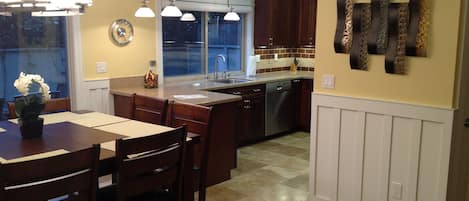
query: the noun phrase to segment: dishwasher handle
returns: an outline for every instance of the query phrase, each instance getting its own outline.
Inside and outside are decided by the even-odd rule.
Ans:
[[[281,86],[277,86],[276,90],[278,91],[282,91],[283,89],[283,87]]]

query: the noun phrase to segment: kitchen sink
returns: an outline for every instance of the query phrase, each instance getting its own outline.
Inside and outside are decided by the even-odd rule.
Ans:
[[[241,83],[252,81],[253,80],[248,79],[238,78],[229,78],[225,79],[211,80],[210,80],[211,82],[222,83],[228,84]]]

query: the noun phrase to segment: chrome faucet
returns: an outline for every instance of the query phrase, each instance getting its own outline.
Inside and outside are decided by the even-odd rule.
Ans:
[[[219,63],[218,61],[220,57],[221,58],[223,63],[226,63],[226,59],[224,55],[220,54],[218,55],[217,55],[215,59],[214,70],[214,80],[218,80],[218,79]]]

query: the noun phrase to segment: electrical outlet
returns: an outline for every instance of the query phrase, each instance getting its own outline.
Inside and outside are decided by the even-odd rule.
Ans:
[[[335,75],[330,74],[326,74],[322,76],[322,83],[321,81],[322,88],[330,89],[334,89],[335,87]]]
[[[261,56],[259,55],[255,55],[256,62],[260,62],[261,58]]]
[[[107,71],[107,63],[105,62],[96,62],[96,72],[99,73],[106,73]]]
[[[278,54],[276,52],[274,55],[274,60],[278,60]]]
[[[392,182],[391,185],[390,194],[391,192],[391,197],[394,199],[398,200],[402,200],[402,184],[397,182]]]

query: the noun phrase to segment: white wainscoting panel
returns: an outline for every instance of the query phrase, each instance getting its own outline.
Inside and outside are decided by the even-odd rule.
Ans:
[[[314,93],[312,100],[311,150],[310,201],[445,201],[451,141],[453,114],[453,110],[414,105],[327,95]]]
[[[80,97],[78,100],[83,102],[80,104],[83,108],[80,109],[90,110],[103,113],[109,114],[113,113],[112,109],[113,107],[112,98],[110,98],[110,83],[109,79],[104,79],[102,80],[87,80],[83,82],[83,93],[84,97]]]

